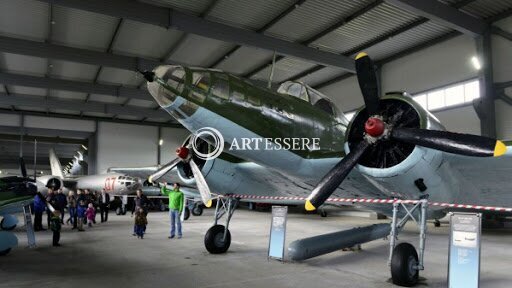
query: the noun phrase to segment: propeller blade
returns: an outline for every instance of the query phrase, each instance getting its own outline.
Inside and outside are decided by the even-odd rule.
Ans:
[[[314,210],[324,203],[343,181],[357,163],[363,154],[371,144],[366,141],[363,141],[331,169],[322,179],[313,191],[306,201],[305,208],[309,212]]]
[[[199,168],[196,164],[192,158],[189,162],[192,171],[194,176],[194,178],[196,181],[197,187],[201,195],[202,200],[205,206],[207,207],[211,207],[212,203],[211,196],[211,192],[206,181]]]
[[[356,56],[355,60],[357,77],[359,84],[364,100],[365,106],[370,116],[378,114],[379,108],[379,92],[377,78],[374,64],[370,57],[366,53],[362,52]]]
[[[163,176],[176,166],[182,161],[182,159],[178,157],[163,166],[158,170],[147,178],[150,183],[152,183],[157,180]]]
[[[21,157],[19,159],[20,164],[20,168],[22,176],[25,178],[27,177],[27,172],[25,164],[24,159],[25,158]]]
[[[497,157],[506,153],[507,148],[505,144],[501,141],[487,137],[468,134],[464,134],[445,131],[430,130],[413,128],[394,128],[391,133],[391,137],[399,141],[434,149],[450,153],[468,156],[483,157]]]

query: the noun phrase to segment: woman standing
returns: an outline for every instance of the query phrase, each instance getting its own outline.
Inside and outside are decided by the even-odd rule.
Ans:
[[[66,222],[67,224],[70,223],[74,226],[73,227],[72,229],[77,229],[77,199],[75,195],[74,191],[70,191],[68,195],[68,199],[67,200],[68,204],[69,216],[68,220]]]

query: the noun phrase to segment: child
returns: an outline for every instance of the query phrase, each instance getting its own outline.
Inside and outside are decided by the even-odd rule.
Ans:
[[[94,222],[95,214],[96,211],[95,210],[93,203],[89,203],[87,210],[85,211],[85,215],[87,219],[87,221],[88,227],[92,227],[92,223]]]
[[[80,201],[79,199],[77,210],[77,223],[78,231],[85,231],[83,228],[85,212],[87,207],[84,200],[82,198]]]
[[[59,243],[60,238],[61,224],[61,217],[60,219],[61,213],[57,210],[55,210],[52,214],[50,221],[50,227],[53,232],[53,246],[56,247],[62,246]]]
[[[138,238],[143,239],[144,234],[145,232],[145,228],[148,222],[143,208],[139,208],[137,212],[135,214],[135,227],[136,234]]]

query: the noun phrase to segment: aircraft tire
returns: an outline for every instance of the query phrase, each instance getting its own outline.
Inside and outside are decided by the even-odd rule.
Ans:
[[[201,216],[203,212],[203,207],[199,204],[196,203],[193,208],[192,211],[192,215],[197,216]]]
[[[190,209],[187,207],[185,207],[184,216],[184,220],[188,220],[190,217]]]
[[[222,224],[213,226],[206,232],[204,240],[205,247],[209,253],[214,254],[220,254],[224,253],[229,249],[231,241],[231,237],[229,229],[226,231],[227,235],[226,236],[226,242],[222,241],[224,234],[225,228]]]
[[[11,248],[8,248],[8,249],[1,251],[0,252],[0,256],[4,256],[8,254],[11,250]]]
[[[418,262],[418,256],[416,250],[412,244],[406,243],[400,243],[394,248],[391,263],[391,268],[392,282],[396,285],[407,287],[411,287],[417,284],[419,276],[419,271],[414,267]]]
[[[327,213],[325,210],[321,209],[320,212],[320,216],[324,218],[327,217],[328,214]]]

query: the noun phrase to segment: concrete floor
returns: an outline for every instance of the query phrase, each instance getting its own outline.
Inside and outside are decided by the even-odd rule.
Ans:
[[[267,261],[268,234],[270,221],[270,213],[241,210],[236,211],[231,224],[232,243],[227,255],[211,255],[204,249],[203,236],[212,223],[213,210],[208,210],[200,217],[191,217],[184,225],[184,239],[167,240],[168,222],[166,213],[154,212],[149,215],[148,233],[143,241],[131,236],[132,220],[129,216],[112,216],[108,224],[100,224],[84,232],[78,233],[70,230],[69,226],[63,228],[62,239],[63,248],[51,248],[51,232],[37,232],[38,248],[26,248],[26,236],[21,228],[16,232],[20,239],[20,247],[0,259],[0,287],[201,287],[391,287],[389,269],[387,265],[388,242],[380,240],[363,245],[363,250],[356,252],[336,252],[299,263],[283,263],[273,260]],[[484,231],[482,253],[481,287],[511,287],[512,229]],[[300,238],[375,223],[383,223],[389,220],[374,220],[357,217],[333,216],[322,218],[316,215],[289,214],[287,243]],[[448,227],[435,228],[429,223],[429,236],[427,240],[425,271],[420,274],[421,280],[419,287],[446,287],[448,239]],[[414,226],[410,225],[400,237],[399,241],[411,241],[416,246],[417,240]]]

